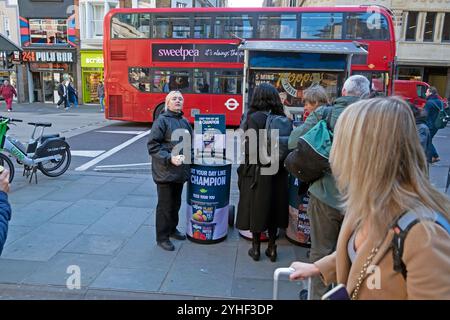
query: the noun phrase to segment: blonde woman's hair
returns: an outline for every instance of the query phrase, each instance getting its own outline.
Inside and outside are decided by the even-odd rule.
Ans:
[[[369,236],[378,239],[384,235],[392,223],[403,213],[408,210],[416,211],[419,215],[425,211],[440,212],[450,220],[450,202],[447,197],[432,186],[428,179],[426,158],[419,141],[413,114],[408,105],[401,98],[378,98],[360,101],[347,107],[338,119],[334,132],[334,140],[330,156],[331,168],[344,201],[344,209],[348,219],[353,223],[354,227],[361,222],[367,223],[369,227]],[[431,224],[426,224],[431,228]]]
[[[168,104],[172,97],[176,94],[180,94],[182,96],[181,92],[176,90],[174,91],[170,91],[167,95],[165,99],[165,111],[169,110],[168,109]]]
[[[314,85],[306,89],[303,93],[303,97],[304,103],[317,104],[317,106],[326,105],[329,101],[328,96],[326,91],[322,86],[318,85]]]

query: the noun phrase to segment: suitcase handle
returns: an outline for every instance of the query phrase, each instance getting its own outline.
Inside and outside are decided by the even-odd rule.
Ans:
[[[275,269],[274,274],[273,299],[273,300],[277,300],[278,298],[278,284],[279,276],[282,275],[288,275],[292,274],[295,270],[294,268],[290,267],[286,267],[282,268],[279,268]],[[311,289],[312,287],[311,278],[308,278],[308,292],[307,299],[310,300]]]

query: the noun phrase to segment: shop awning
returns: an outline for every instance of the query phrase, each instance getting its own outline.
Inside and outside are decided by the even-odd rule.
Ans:
[[[2,35],[0,33],[0,51],[22,51],[22,49],[11,41]]]
[[[260,51],[294,52],[301,53],[311,53],[334,54],[344,54],[348,55],[353,54],[364,55],[368,54],[366,50],[356,42],[335,42],[289,41],[250,41],[248,40],[239,46],[239,50]]]

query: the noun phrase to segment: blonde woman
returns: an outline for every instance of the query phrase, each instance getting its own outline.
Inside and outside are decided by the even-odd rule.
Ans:
[[[326,284],[335,283],[344,284],[350,297],[354,299],[450,299],[450,235],[447,229],[450,218],[450,203],[448,198],[433,187],[428,180],[426,159],[418,138],[413,113],[405,102],[396,98],[377,98],[358,102],[348,107],[342,114],[335,127],[335,137],[330,157],[331,167],[344,201],[345,217],[334,253],[311,264],[295,262],[290,266],[296,270],[291,276],[292,280],[320,275]],[[406,215],[418,220],[417,224],[412,224],[404,239],[401,260],[393,259],[393,239],[399,235],[401,222]]]
[[[184,99],[182,95],[179,91],[170,91],[166,97],[165,104],[165,109],[155,121],[152,128],[147,146],[149,154],[152,158],[152,177],[157,186],[158,203],[156,210],[156,240],[158,245],[163,249],[169,251],[174,251],[175,247],[169,238],[174,238],[178,240],[185,240],[186,236],[177,229],[179,218],[178,214],[180,209],[183,186],[189,177],[189,165],[184,162],[184,155],[173,155],[172,151],[174,147],[179,141],[172,141],[172,135],[174,131],[179,129],[188,131],[192,137],[192,129],[187,119],[183,117],[183,111]]]

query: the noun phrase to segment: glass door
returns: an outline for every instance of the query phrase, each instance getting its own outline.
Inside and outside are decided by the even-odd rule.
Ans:
[[[42,75],[43,90],[44,100],[45,103],[54,103],[54,87],[53,74],[50,72],[43,72]]]
[[[53,81],[54,85],[53,90],[54,103],[56,103],[59,101],[58,88],[59,85],[61,81],[61,74],[59,73],[53,73]]]

